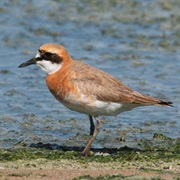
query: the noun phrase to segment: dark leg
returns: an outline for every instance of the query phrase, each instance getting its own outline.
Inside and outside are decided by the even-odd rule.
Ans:
[[[88,115],[90,122],[90,135],[91,137],[94,133],[95,126],[93,121],[93,117],[90,115]]]
[[[99,117],[95,117],[97,124],[97,126],[95,132],[94,132],[92,137],[89,139],[88,143],[83,151],[83,153],[81,153],[85,156],[88,156],[90,153],[90,149],[93,142],[100,131],[102,127],[101,122],[98,118]]]

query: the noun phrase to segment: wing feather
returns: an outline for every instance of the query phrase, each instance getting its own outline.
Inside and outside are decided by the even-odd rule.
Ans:
[[[109,102],[133,102],[135,98],[134,98],[132,94],[133,90],[131,89],[127,86],[111,75],[107,73],[89,65],[79,61],[74,61],[76,62],[72,64],[71,69],[75,74],[74,76],[69,78],[69,80],[73,82],[78,89],[85,95],[91,95],[93,94],[96,98],[97,100]]]

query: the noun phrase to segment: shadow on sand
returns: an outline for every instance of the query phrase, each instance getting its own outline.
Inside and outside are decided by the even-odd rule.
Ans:
[[[33,143],[29,146],[32,148],[39,148],[53,150],[60,150],[65,152],[68,151],[82,152],[84,149],[84,147],[74,146],[61,146],[54,143],[55,144],[51,144],[49,143],[45,144],[41,142],[35,144]],[[91,148],[91,152],[92,151],[96,153],[99,152],[104,153],[115,154],[119,152],[126,151],[130,152],[135,151],[143,151],[137,148],[131,148],[127,146],[123,146],[125,147],[117,148]]]

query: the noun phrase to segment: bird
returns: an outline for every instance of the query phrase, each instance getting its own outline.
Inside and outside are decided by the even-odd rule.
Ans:
[[[44,71],[46,72],[46,83],[48,88],[54,97],[67,108],[73,111],[88,115],[90,124],[90,137],[87,144],[83,150],[82,155],[89,156],[92,143],[95,139],[100,131],[102,126],[99,116],[115,116],[123,112],[128,111],[141,106],[146,106],[150,105],[163,106],[171,107],[173,103],[169,101],[163,100],[146,95],[140,93],[130,88],[115,77],[97,68],[78,60],[73,60],[66,49],[62,45],[58,44],[51,43],[47,43],[42,45],[38,50],[36,56],[29,60],[19,65],[19,68],[25,67],[34,64],[38,66]],[[96,129],[93,121],[93,116],[96,121]]]

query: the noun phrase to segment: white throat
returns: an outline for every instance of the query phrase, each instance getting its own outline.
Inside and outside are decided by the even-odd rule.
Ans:
[[[56,72],[62,67],[62,62],[61,64],[53,63],[50,61],[44,60],[40,60],[42,61],[38,61],[36,62],[37,66],[38,66],[44,71],[48,74],[52,74]],[[37,53],[36,58],[40,57],[40,55],[41,54]]]

